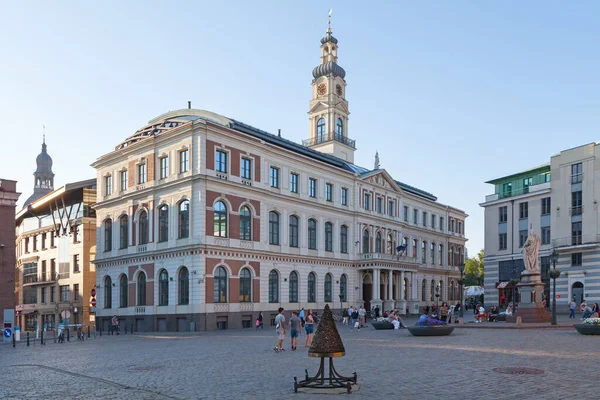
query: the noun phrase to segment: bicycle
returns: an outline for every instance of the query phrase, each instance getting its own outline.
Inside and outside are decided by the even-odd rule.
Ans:
[[[84,336],[83,331],[81,327],[78,327],[77,330],[77,339],[83,341],[84,341]]]

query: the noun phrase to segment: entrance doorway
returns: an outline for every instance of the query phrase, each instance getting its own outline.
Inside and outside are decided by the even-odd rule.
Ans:
[[[572,286],[572,296],[577,304],[581,304],[583,302],[584,298],[584,287],[583,283],[579,282],[575,282]]]
[[[370,275],[365,274],[363,278],[363,297],[365,309],[366,309],[369,313],[371,309],[371,305],[370,301],[372,300],[373,290],[373,286]]]

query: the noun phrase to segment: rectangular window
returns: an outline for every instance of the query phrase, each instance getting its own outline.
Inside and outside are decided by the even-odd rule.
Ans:
[[[431,228],[434,229],[436,228],[436,216],[437,215],[433,214],[431,216]]]
[[[329,183],[326,183],[326,201],[332,202],[333,200],[332,195],[333,197],[332,191],[333,193],[333,185]]]
[[[34,236],[32,237],[33,251],[37,251],[37,236]]]
[[[42,250],[46,249],[46,233],[42,233],[41,238],[41,248]]]
[[[455,231],[455,221],[454,219],[450,219],[450,231],[454,233]]]
[[[427,217],[428,213],[427,212],[423,212],[422,215],[422,222],[423,226],[427,226]]]
[[[440,231],[442,231],[443,233],[444,229],[444,220],[441,216],[439,219],[440,227]]]
[[[53,303],[55,302],[55,298],[56,296],[55,291],[56,287],[55,286],[51,286],[50,289],[50,302]]]
[[[572,192],[572,200],[571,211],[571,215],[581,215],[582,213],[582,191],[575,191],[577,192]]]
[[[240,175],[242,179],[251,180],[252,168],[252,160],[247,158],[242,158]]]
[[[507,206],[502,206],[504,207],[499,207],[499,223],[503,223],[507,222]]]
[[[218,172],[223,173],[227,173],[228,171],[227,152],[221,150],[217,150],[216,152],[215,165],[215,170]]]
[[[341,188],[341,204],[345,206],[348,204],[347,200],[348,193],[348,189],[346,188]]]
[[[309,178],[309,197],[315,198],[316,196],[316,179],[312,178]]]
[[[582,182],[583,178],[582,163],[578,163],[576,164],[572,164],[571,167],[571,180],[572,184],[574,184]]]
[[[573,266],[581,266],[582,264],[582,253],[572,253],[571,258],[572,256],[572,260],[571,261]]]
[[[376,200],[376,210],[378,213],[382,213],[382,198],[378,197]]]
[[[42,260],[41,266],[42,264],[41,279],[43,281],[47,281],[47,264],[46,260]]]
[[[112,194],[112,176],[110,175],[105,177],[106,193],[106,195],[108,195]]]
[[[47,287],[46,289],[45,287],[41,289],[41,302],[42,304],[46,304],[47,300]]]
[[[388,203],[388,216],[393,217],[394,215],[394,202],[391,200],[389,200]]]
[[[55,280],[57,279],[56,272],[56,259],[51,259],[50,262],[51,269],[50,272],[51,273],[50,280]]]
[[[512,183],[505,183],[503,184],[502,193],[502,197],[510,197],[512,194]]]
[[[551,180],[551,172],[550,174],[549,172],[544,174],[544,182],[550,182]]]
[[[188,150],[184,150],[179,152],[179,173],[184,173],[188,171],[189,167],[188,154],[189,156]]]
[[[299,175],[295,173],[290,173],[290,191],[293,193],[298,193],[298,183]]]
[[[365,192],[364,194],[363,205],[365,210],[370,210],[370,194]]]
[[[519,233],[519,247],[522,248],[524,244],[527,239],[528,234],[527,230],[521,230]]]
[[[74,284],[73,287],[73,299],[74,301],[78,301],[79,299],[79,284]]]
[[[80,241],[80,225],[74,225],[72,228],[73,239],[73,243],[79,243]]]
[[[531,177],[523,179],[523,193],[529,193],[529,186],[533,185],[532,184],[532,178]]]
[[[522,219],[528,218],[528,202],[521,202],[523,203],[519,203],[519,218]]]
[[[462,221],[459,221],[458,224],[458,232],[459,234],[463,234],[464,233],[463,230],[463,225]]]
[[[160,179],[164,179],[168,177],[169,173],[169,161],[168,157],[163,157],[159,159],[160,169]]]
[[[499,235],[499,250],[506,250],[507,248],[507,235],[506,233],[502,233],[500,234]]]
[[[127,190],[128,186],[128,171],[126,170],[120,172],[120,190],[123,191]]]
[[[545,198],[542,198],[542,210],[541,215],[549,215],[551,212],[551,198],[549,197]]]
[[[418,211],[419,210],[415,209],[413,211],[413,223],[416,224],[418,223]]]
[[[138,165],[138,182],[139,184],[143,184],[146,183],[147,179],[147,167],[145,163],[143,164]]]
[[[69,285],[61,285],[60,288],[60,301],[63,302],[69,302],[71,298],[70,293],[70,289]]]
[[[404,206],[404,217],[403,215],[404,222],[408,222],[408,218],[409,208],[408,206]]]
[[[271,166],[270,169],[270,186],[274,188],[279,188],[279,169],[276,167]]]
[[[80,272],[80,256],[79,254],[75,254],[74,256],[73,254],[73,271],[76,272]]]
[[[549,227],[542,227],[541,230],[541,244],[550,244],[551,240],[551,228]]]
[[[582,243],[582,222],[573,222],[572,225],[572,245],[581,245]]]

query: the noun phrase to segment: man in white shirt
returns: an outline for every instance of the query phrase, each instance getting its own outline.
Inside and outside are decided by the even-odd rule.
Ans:
[[[281,352],[285,351],[282,346],[285,337],[286,329],[286,321],[283,313],[285,308],[279,307],[278,311],[279,313],[275,319],[276,331],[278,338],[277,344],[274,349],[275,352]]]

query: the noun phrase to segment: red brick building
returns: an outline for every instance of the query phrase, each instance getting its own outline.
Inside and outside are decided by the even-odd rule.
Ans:
[[[0,179],[0,312],[4,309],[14,309],[16,299],[14,290],[15,286],[15,228],[14,224],[16,205],[18,199],[20,195],[16,190],[16,181]]]

